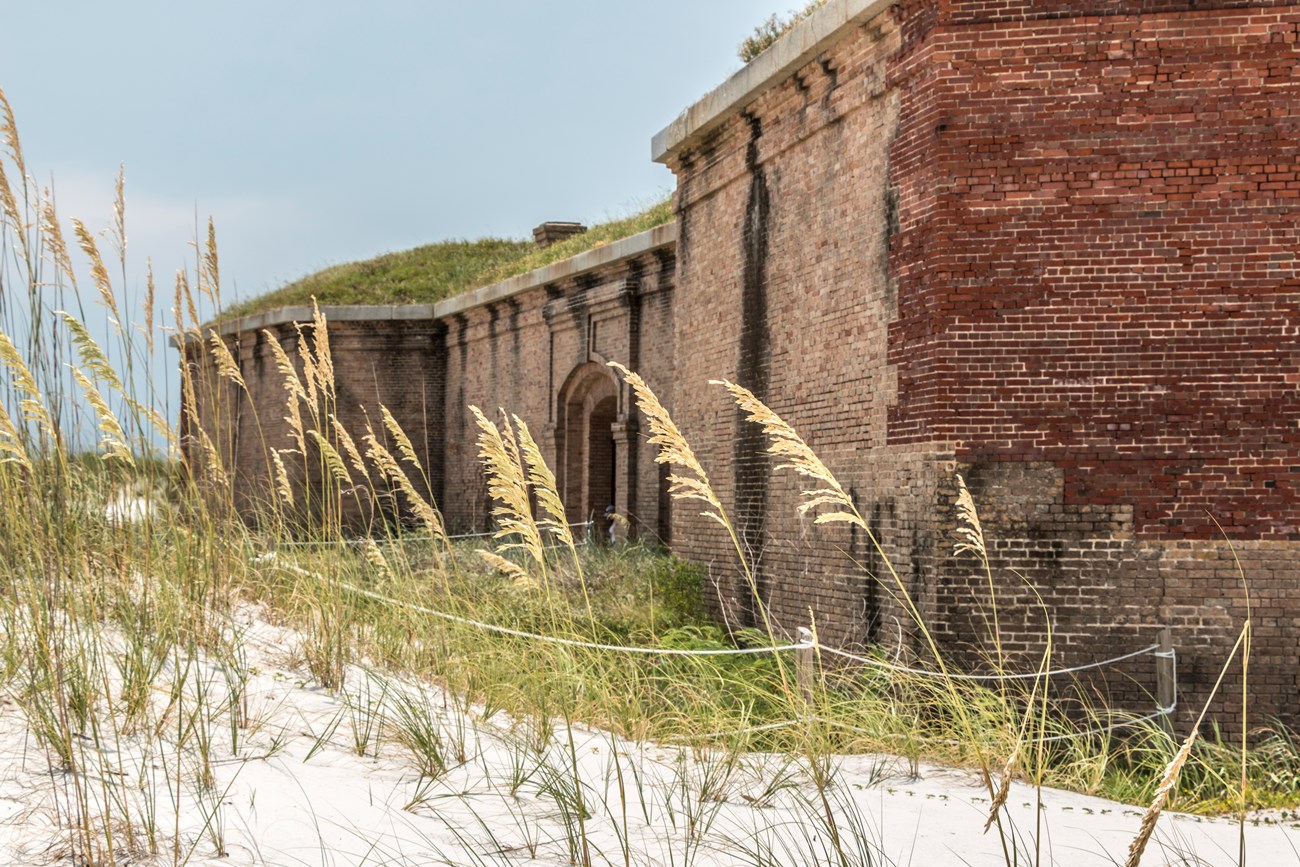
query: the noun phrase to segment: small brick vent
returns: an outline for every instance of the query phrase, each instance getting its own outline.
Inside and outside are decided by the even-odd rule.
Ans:
[[[586,232],[588,227],[578,222],[549,221],[541,224],[533,230],[534,241],[540,247],[544,248],[573,236]]]

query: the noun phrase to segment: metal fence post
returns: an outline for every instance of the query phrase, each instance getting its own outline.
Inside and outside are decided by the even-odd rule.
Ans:
[[[1156,696],[1159,709],[1164,712],[1160,718],[1161,725],[1172,738],[1174,734],[1172,709],[1176,703],[1175,659],[1171,629],[1166,627],[1160,630],[1158,641],[1159,648],[1155,655],[1156,661]]]

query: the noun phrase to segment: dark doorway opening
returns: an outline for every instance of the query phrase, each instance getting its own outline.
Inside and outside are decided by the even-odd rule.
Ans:
[[[616,447],[613,434],[613,427],[617,420],[617,396],[611,395],[601,399],[592,406],[587,416],[586,499],[589,514],[594,515],[598,521],[602,520],[606,507],[617,504],[616,457]]]

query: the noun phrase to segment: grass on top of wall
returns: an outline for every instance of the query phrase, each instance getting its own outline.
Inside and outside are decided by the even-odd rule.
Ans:
[[[279,289],[234,305],[225,311],[224,318],[248,315],[287,306],[311,305],[313,297],[322,305],[431,303],[515,276],[669,222],[673,218],[670,200],[665,199],[633,215],[599,224],[582,234],[542,249],[530,241],[494,238],[444,241],[399,252],[386,253],[369,260],[335,265],[302,278]]]

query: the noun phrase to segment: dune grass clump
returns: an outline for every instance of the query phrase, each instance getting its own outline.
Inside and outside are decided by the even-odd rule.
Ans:
[[[784,16],[774,13],[758,25],[753,30],[738,46],[737,55],[743,63],[748,64],[795,26],[825,4],[827,0],[811,0],[802,8],[791,12]]]

